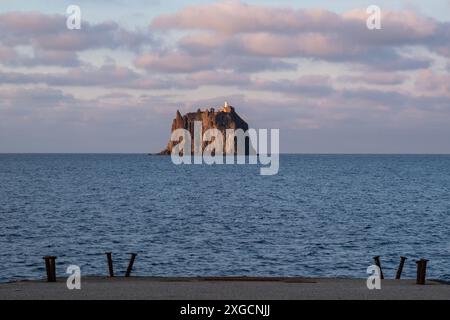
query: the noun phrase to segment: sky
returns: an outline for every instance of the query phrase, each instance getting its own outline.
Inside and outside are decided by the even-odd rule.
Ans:
[[[169,139],[171,123],[177,109],[183,113],[222,105],[227,100],[252,128],[280,128],[280,150],[285,153],[450,153],[450,0],[411,1],[269,1],[165,1],[115,0],[111,1],[1,0],[0,5],[0,153],[79,153],[151,153],[163,150]],[[69,30],[66,26],[66,7],[75,4],[81,8],[81,30]],[[381,10],[381,30],[369,30],[366,25],[368,5],[378,5]]]

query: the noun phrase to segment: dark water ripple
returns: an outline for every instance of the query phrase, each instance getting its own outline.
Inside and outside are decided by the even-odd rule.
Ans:
[[[139,252],[134,273],[141,275],[285,275],[366,277],[366,270],[374,255],[381,255],[385,276],[393,278],[400,254],[410,257],[405,267],[405,277],[415,277],[415,258],[430,258],[429,277],[450,280],[450,156],[282,155],[279,174],[275,176],[260,176],[258,166],[174,166],[168,157],[152,157],[144,155],[0,155],[0,281],[42,277],[44,273],[42,256],[49,254],[58,256],[58,273],[62,275],[69,264],[79,264],[83,274],[106,274],[105,251],[113,251],[116,271],[125,271],[129,252]]]

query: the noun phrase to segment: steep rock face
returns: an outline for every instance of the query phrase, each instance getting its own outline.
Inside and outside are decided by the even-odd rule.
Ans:
[[[225,105],[217,111],[213,108],[209,110],[202,111],[199,109],[195,112],[185,114],[184,116],[177,110],[175,118],[172,123],[171,132],[175,131],[177,129],[185,129],[189,131],[191,135],[191,151],[194,152],[194,121],[202,121],[202,133],[205,133],[206,130],[214,128],[220,130],[225,140],[226,138],[226,129],[241,129],[247,132],[248,128],[248,124],[236,113],[234,108],[225,102]],[[159,153],[161,155],[170,155],[173,148],[178,142],[169,141],[167,148]],[[245,143],[246,146],[245,151],[248,156],[249,153],[249,142],[247,137]],[[202,151],[204,149],[209,142],[202,142]],[[226,144],[224,140],[224,149]],[[235,146],[235,154],[237,148]]]

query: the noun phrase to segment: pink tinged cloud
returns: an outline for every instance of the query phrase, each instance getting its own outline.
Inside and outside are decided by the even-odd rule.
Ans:
[[[5,46],[2,46],[0,43],[0,61],[5,61],[12,60],[16,55],[16,54],[15,50],[9,47]]]
[[[247,34],[239,37],[239,42],[244,51],[250,54],[277,57],[313,56],[322,57],[341,55],[345,53],[349,55],[352,53],[348,51],[356,51],[352,48],[347,48],[334,39],[334,35],[329,35],[318,33],[306,33],[295,35],[278,35],[267,33],[259,33],[257,34]]]
[[[174,14],[169,14],[161,15],[154,19],[151,25],[151,29],[155,30],[162,29],[191,29],[208,30],[226,34],[261,32],[267,31],[284,33],[293,31],[297,31],[301,28],[308,28],[308,30],[320,30],[326,27],[333,27],[338,25],[341,18],[336,14],[326,10],[321,9],[301,10],[296,10],[288,8],[277,8],[246,4],[239,1],[224,1],[218,3],[203,5],[192,5],[185,8]],[[328,21],[324,26],[324,21]]]
[[[381,53],[385,55],[390,49],[390,55],[402,58],[395,50],[401,46],[416,45],[427,47],[436,52],[445,55],[450,52],[450,36],[444,36],[449,42],[446,46],[435,42],[446,32],[445,24],[411,11],[382,11],[382,30],[374,32],[366,28],[367,12],[361,9],[339,14],[321,9],[294,9],[245,4],[239,1],[226,1],[211,4],[192,5],[172,14],[161,15],[154,19],[150,26],[150,30],[176,30],[201,31],[202,34],[194,33],[181,40],[179,45],[192,51],[203,52],[214,49],[219,49],[236,54],[243,54],[279,57],[310,57],[336,61],[348,61],[355,60],[359,63],[375,64],[376,59],[370,59],[369,55]],[[403,65],[401,69],[424,67],[423,63],[412,61]],[[221,40],[214,39],[215,33]]]
[[[61,29],[61,25],[64,26],[66,18],[61,15],[49,15],[38,12],[18,12],[9,12],[0,14],[0,29],[4,30],[15,35],[32,34],[53,33],[57,32]]]
[[[450,73],[436,73],[431,70],[422,70],[418,75],[415,82],[415,88],[425,94],[434,93],[439,93],[445,94],[450,96]]]
[[[140,68],[166,72],[181,73],[198,71],[210,68],[214,64],[210,56],[197,56],[197,57],[178,52],[174,52],[167,54],[149,53],[141,55],[134,60],[134,65]]]
[[[132,51],[137,51],[143,46],[155,44],[154,39],[150,33],[139,30],[128,30],[114,22],[92,23],[85,21],[81,30],[74,32],[66,28],[66,17],[62,15],[49,15],[37,12],[9,12],[0,14],[0,50],[1,64],[8,65],[41,65],[74,66],[79,64],[77,53],[84,50],[105,48],[114,49],[122,48]],[[24,56],[14,51],[17,46],[30,46],[34,53],[30,56]]]
[[[361,74],[355,75],[342,76],[337,79],[343,83],[363,83],[375,85],[398,85],[402,84],[409,79],[409,76],[400,73],[390,72],[376,72],[367,70],[367,71]]]
[[[203,5],[191,5],[173,14],[163,14],[154,19],[150,26],[152,30],[168,30],[172,29],[213,31],[218,33],[229,34],[266,32],[283,34],[290,33],[324,32],[328,33],[348,31],[352,34],[359,32],[367,36],[371,34],[394,39],[401,40],[405,37],[414,38],[423,38],[433,35],[437,27],[437,22],[429,18],[423,17],[412,11],[396,11],[382,10],[382,16],[383,26],[391,32],[383,33],[367,32],[366,24],[367,14],[365,9],[356,9],[342,14],[338,14],[324,9],[298,9],[274,7],[269,7],[258,5],[250,5],[237,1],[224,1],[216,3]]]

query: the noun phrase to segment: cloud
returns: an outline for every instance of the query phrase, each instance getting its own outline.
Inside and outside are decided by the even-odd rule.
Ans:
[[[70,30],[66,28],[66,17],[62,15],[50,15],[37,12],[8,12],[0,14],[0,38],[2,43],[10,46],[25,45],[29,45],[46,50],[56,50],[63,51],[84,50],[96,48],[116,48],[125,47],[131,49],[135,49],[141,45],[153,43],[153,37],[147,32],[142,32],[137,30],[131,31],[125,29],[115,22],[90,23],[84,20],[80,30]]]
[[[203,53],[221,50],[224,54],[284,58],[306,57],[334,62],[357,63],[379,68],[387,64],[386,69],[410,70],[425,68],[430,65],[430,60],[423,57],[409,57],[399,52],[406,46],[422,46],[442,55],[447,55],[450,49],[450,41],[441,41],[450,39],[448,25],[410,11],[382,11],[382,30],[368,30],[366,26],[367,13],[363,10],[354,10],[341,14],[322,9],[296,9],[251,5],[236,1],[225,1],[211,4],[192,5],[172,14],[166,14],[156,17],[149,28],[154,31],[165,30],[176,30],[189,31],[189,35],[180,40],[179,47],[193,53]]]
[[[186,75],[182,77],[156,77],[138,73],[129,68],[112,64],[107,64],[100,67],[86,66],[70,69],[64,72],[43,73],[31,72],[4,72],[0,71],[0,84],[11,84],[15,85],[30,84],[45,84],[52,87],[74,87],[72,86],[87,87],[121,88],[128,89],[158,90],[165,89],[195,89],[201,86],[211,85],[228,86],[233,86],[248,85],[250,82],[250,75],[228,71],[203,71]]]
[[[175,13],[158,15],[151,23],[150,30],[127,30],[114,21],[95,23],[83,21],[82,30],[68,30],[65,26],[66,17],[62,15],[52,15],[35,12],[8,12],[0,14],[0,57],[6,56],[0,63],[7,65],[44,65],[71,66],[82,65],[77,54],[81,51],[106,48],[114,50],[125,49],[139,54],[134,60],[136,67],[158,72],[179,73],[195,72],[222,68],[245,72],[256,72],[266,70],[295,70],[295,63],[283,61],[284,58],[311,58],[333,62],[355,63],[377,68],[408,70],[427,68],[431,62],[431,58],[408,56],[400,50],[405,46],[423,46],[439,54],[448,56],[450,49],[449,25],[409,11],[383,11],[383,30],[369,31],[365,25],[366,14],[364,10],[355,10],[341,14],[322,9],[297,9],[250,5],[237,1],[226,1],[217,3],[189,6]],[[167,46],[170,41],[161,35],[170,30],[187,31],[172,49],[160,50],[161,46]],[[29,46],[33,51],[31,55],[13,54],[16,46]]]
[[[363,83],[375,85],[387,85],[385,86],[398,85],[403,84],[409,77],[403,74],[390,72],[378,72],[366,71],[366,72],[356,75],[341,76],[338,80],[341,83]]]
[[[255,80],[252,84],[252,89],[256,90],[265,91],[269,91],[273,92],[294,94],[298,95],[315,96],[319,97],[322,96],[327,96],[335,92],[330,83],[330,79],[328,76],[316,75],[306,75],[298,78],[294,80]]]
[[[366,12],[362,10],[338,13],[323,9],[297,9],[245,4],[237,1],[225,1],[186,7],[174,12],[157,16],[150,24],[149,30],[130,30],[113,21],[96,23],[85,21],[80,31],[65,29],[65,16],[30,12],[0,12],[0,113],[2,117],[0,143],[2,150],[17,150],[15,146],[45,146],[54,145],[53,151],[79,151],[157,151],[166,144],[171,121],[177,108],[188,111],[220,104],[227,100],[237,107],[240,114],[254,127],[283,128],[282,134],[297,134],[300,138],[282,138],[296,145],[302,140],[310,150],[318,151],[314,144],[331,147],[320,151],[370,151],[368,143],[377,141],[378,136],[385,145],[391,145],[389,134],[403,134],[406,138],[397,140],[398,147],[423,133],[426,144],[450,147],[443,137],[436,137],[433,132],[449,133],[450,109],[449,69],[442,69],[450,56],[450,25],[412,11],[383,11],[382,30],[369,31],[365,26]],[[283,151],[307,151],[300,145],[295,150],[284,147]],[[352,140],[358,148],[349,150]]]
[[[213,71],[205,71],[192,74],[186,79],[187,82],[195,84],[199,86],[204,85],[232,86],[245,86],[250,84],[251,82],[250,76],[244,74],[226,71],[221,72]]]
[[[167,125],[170,121],[177,106],[163,96],[144,95],[135,97],[118,92],[114,95],[105,96],[92,99],[81,99],[57,89],[52,89],[39,86],[32,89],[18,88],[14,89],[0,88],[0,112],[2,119],[0,123],[0,151],[6,152],[141,152],[159,151],[167,141],[167,137],[160,132],[169,132]]]
[[[202,99],[190,98],[177,100],[172,97],[144,95],[136,96],[118,91],[89,100],[77,98],[60,90],[41,87],[30,89],[0,89],[0,111],[3,119],[0,130],[7,135],[0,136],[2,150],[19,152],[30,151],[43,152],[47,151],[72,152],[157,152],[166,144],[169,133],[169,125],[177,108],[188,111],[220,104],[227,98],[252,127],[273,128],[282,128],[282,152],[351,152],[398,151],[409,152],[416,150],[413,146],[403,144],[400,134],[407,136],[406,141],[420,138],[431,153],[450,147],[443,138],[448,131],[450,98],[443,96],[425,97],[413,96],[408,93],[389,92],[359,88],[348,90],[337,90],[321,97],[307,96],[301,99],[292,95],[284,98],[261,98],[256,95],[231,95]],[[440,127],[440,136],[434,135]],[[366,144],[376,143],[375,147]],[[317,76],[317,85],[321,82]]]
[[[13,118],[36,119],[36,116],[46,112],[50,110],[54,110],[74,101],[74,97],[66,94],[59,90],[51,88],[35,87],[36,88],[24,89],[18,88],[4,89],[6,88],[0,89],[0,95],[2,98],[0,101],[0,112],[6,121],[9,118]]]
[[[77,52],[65,51],[60,51],[36,49],[30,54],[22,53],[12,48],[8,48],[4,51],[0,45],[0,64],[13,67],[48,66],[53,66],[72,67],[79,66],[83,63],[79,59]]]
[[[434,72],[430,70],[422,70],[418,75],[415,82],[415,88],[421,92],[428,93],[440,93],[450,95],[450,73],[445,73],[439,74]]]
[[[128,68],[115,66],[116,65],[106,65],[99,68],[91,67],[79,68],[71,69],[70,71],[57,73],[32,73],[4,72],[0,73],[0,83],[19,84],[35,84],[44,83],[50,86],[116,86],[125,85],[139,78],[137,74]]]
[[[136,58],[134,62],[136,67],[163,72],[173,72],[175,73],[192,72],[209,69],[213,66],[214,62],[211,56],[192,56],[177,52],[167,54],[147,53]]]
[[[382,10],[382,16],[383,28],[390,32],[374,32],[366,28],[366,20],[368,16],[365,9],[356,9],[342,14],[338,14],[325,9],[297,9],[245,4],[239,1],[224,1],[219,3],[192,5],[172,14],[164,14],[157,17],[153,20],[150,26],[152,30],[167,30],[171,29],[212,31],[219,34],[228,35],[262,33],[281,34],[279,35],[305,33],[322,33],[326,34],[337,33],[349,38],[357,37],[358,41],[362,40],[372,43],[376,39],[378,44],[401,43],[407,43],[432,36],[440,24],[432,19],[421,16],[411,11],[396,11]]]
[[[5,62],[10,63],[10,62],[15,60],[16,55],[16,51],[10,47],[4,46],[0,44],[0,61],[2,61],[3,65]]]
[[[62,15],[50,15],[37,12],[8,12],[0,14],[0,64],[9,65],[24,65],[28,66],[41,65],[73,66],[80,65],[77,53],[86,50],[106,48],[111,49],[118,49],[123,48],[127,50],[137,51],[143,46],[154,45],[156,42],[151,34],[146,31],[135,30],[131,31],[124,28],[114,22],[92,23],[84,21],[80,30],[70,30],[66,28],[66,17]],[[22,46],[31,48],[32,54],[26,55],[16,52],[15,47]]]
[[[253,57],[223,53],[219,52],[207,54],[197,54],[181,51],[172,51],[174,52],[154,53],[145,53],[137,57],[134,61],[134,65],[139,68],[162,73],[188,73],[211,70],[231,70],[239,72],[255,72],[272,70],[294,70],[297,68],[296,64],[282,61],[277,59],[262,57]]]

